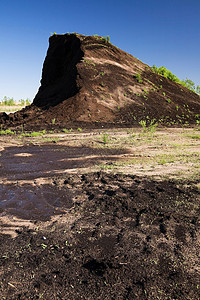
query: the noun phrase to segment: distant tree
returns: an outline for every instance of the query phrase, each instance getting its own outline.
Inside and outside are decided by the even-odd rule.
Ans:
[[[20,99],[19,101],[22,106],[26,105],[25,104],[25,100],[24,99]]]
[[[8,99],[5,95],[2,102],[3,105],[7,105],[8,103]]]
[[[30,99],[28,97],[25,101],[25,105],[30,105],[31,103]]]
[[[10,98],[8,101],[7,105],[11,106],[15,105],[15,102],[13,98]]]

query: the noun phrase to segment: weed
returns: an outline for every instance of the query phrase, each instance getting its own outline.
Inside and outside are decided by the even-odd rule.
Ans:
[[[102,138],[105,145],[106,143],[107,145],[109,136],[108,134],[104,134]]]
[[[99,38],[105,42],[107,42],[107,38],[105,37],[103,37]]]
[[[200,135],[198,134],[192,134],[190,135],[187,136],[193,139],[200,139]]]
[[[0,133],[0,135],[13,135],[17,133],[13,131],[9,130],[11,129],[2,130],[1,128]]]
[[[149,93],[144,87],[143,91],[145,94],[149,94]]]
[[[47,245],[43,243],[42,242],[41,247],[44,249],[48,248],[47,247]]]
[[[156,131],[156,127],[158,126],[158,123],[154,121],[156,120],[154,119],[150,121],[149,125],[148,125],[146,120],[142,120],[138,123],[142,126],[143,130],[143,132],[148,132],[152,133]]]
[[[109,43],[110,41],[110,37],[108,35],[105,37],[104,37],[99,38],[105,42]]]
[[[143,81],[141,78],[141,74],[137,73],[135,76],[136,80],[140,83],[144,82]]]
[[[131,128],[127,130],[127,132],[130,136],[131,137],[135,137],[136,135],[135,133],[134,135],[134,130],[135,129]]]
[[[96,66],[94,65],[96,64],[91,61],[86,59],[82,60],[87,64],[89,65]],[[86,66],[86,65],[85,64],[85,66]]]
[[[53,119],[52,120],[52,124],[55,124],[56,120],[55,118]]]
[[[104,86],[104,84],[102,80],[100,84],[103,88]]]
[[[65,133],[69,133],[69,130],[64,128],[64,129],[61,130]]]
[[[77,131],[82,132],[82,129],[81,128],[77,128]]]
[[[100,169],[111,170],[115,168],[117,166],[112,163],[108,163],[106,164],[99,164]]]
[[[36,137],[41,136],[45,133],[41,132],[33,132],[29,133],[22,133],[21,136],[28,137]]]

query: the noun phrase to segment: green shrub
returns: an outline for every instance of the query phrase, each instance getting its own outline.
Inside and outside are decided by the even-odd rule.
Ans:
[[[200,95],[200,87],[198,84],[196,88],[195,86],[195,83],[190,79],[186,78],[185,80],[180,80],[179,78],[166,68],[163,66],[159,67],[159,68],[154,65],[153,65],[152,69],[154,73],[158,74],[174,82],[178,83],[187,88],[191,90],[199,95]]]

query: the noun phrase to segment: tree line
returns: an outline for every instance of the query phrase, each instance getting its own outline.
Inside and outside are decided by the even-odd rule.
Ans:
[[[19,99],[21,100],[17,101],[12,98],[6,97],[6,96],[1,100],[0,101],[0,105],[7,106],[14,106],[18,105],[22,106],[26,106],[31,104],[31,100],[28,98],[24,100],[25,99]]]

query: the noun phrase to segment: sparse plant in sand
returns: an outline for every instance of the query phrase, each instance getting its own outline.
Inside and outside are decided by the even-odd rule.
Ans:
[[[156,126],[157,128],[158,124],[155,119],[151,120],[149,124],[148,125],[146,120],[142,120],[138,123],[142,126],[143,129],[144,134],[146,132],[152,133],[156,131]]]
[[[71,129],[64,129],[66,128],[62,129],[63,132],[68,133],[72,132],[73,131],[72,127]]]
[[[104,134],[102,137],[104,144],[107,144],[108,142],[109,135],[108,134]]]

